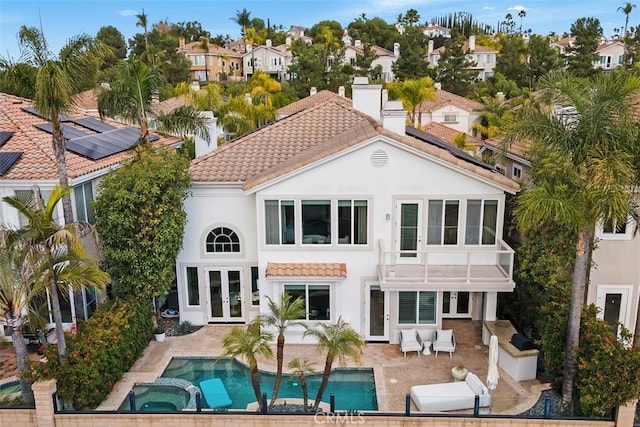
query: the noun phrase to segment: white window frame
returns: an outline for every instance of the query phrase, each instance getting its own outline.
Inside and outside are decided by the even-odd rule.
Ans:
[[[90,205],[95,199],[95,197],[92,180],[73,187],[75,215],[77,220],[86,222],[93,225],[95,224],[95,213]],[[91,199],[89,203],[87,203],[87,191],[90,192]],[[77,195],[81,192],[81,201],[79,196]],[[81,207],[83,211],[79,212],[79,207]]]
[[[604,232],[604,224],[601,220],[596,227],[596,237],[602,240],[631,240],[633,237],[633,230],[636,225],[633,220],[629,217],[627,220],[626,228],[624,233],[620,233],[616,232],[616,225],[614,222],[613,232]]]
[[[464,244],[470,246],[493,246],[497,243],[498,237],[498,226],[500,211],[500,201],[494,198],[478,199],[474,198],[466,199],[465,229]],[[469,226],[468,222],[469,218],[469,202],[473,200],[476,201],[480,201],[480,210],[478,232],[479,233],[475,236],[479,242],[475,243],[467,243],[467,235],[469,232]],[[487,205],[487,202],[495,202],[496,211],[496,215],[494,227],[494,235],[493,242],[487,243],[483,243],[483,237],[485,228],[484,224],[485,216],[485,209]]]
[[[443,117],[443,123],[457,123],[458,121],[458,115],[456,114],[444,114]],[[453,117],[453,120],[450,119]]]
[[[427,202],[427,235],[426,244],[431,247],[436,246],[446,246],[444,247],[458,246],[460,242],[462,227],[461,228],[462,201],[459,199],[429,199]],[[431,214],[429,211],[430,207],[430,201],[442,201],[442,210],[440,213],[441,218],[440,229],[440,243],[430,243],[430,225],[429,221]],[[457,202],[458,208],[456,230],[456,243],[445,243],[446,227],[447,202]]]
[[[407,325],[436,325],[438,322],[438,311],[439,303],[438,298],[439,292],[435,291],[398,291],[398,300],[397,304],[398,310],[398,318],[397,316],[398,325],[402,325],[403,327]],[[416,323],[401,322],[400,315],[402,311],[400,309],[400,293],[410,293],[415,294],[415,315]],[[420,315],[420,305],[419,303],[421,294],[432,294],[434,297],[433,321],[429,321],[421,322]]]
[[[495,164],[495,170],[499,173],[503,175],[507,174],[506,173],[506,168],[501,164]]]
[[[201,301],[200,289],[201,285],[200,270],[197,266],[188,265],[184,267],[184,279],[185,301],[185,305],[188,307],[200,307],[202,302]],[[196,289],[197,295],[196,295],[198,303],[196,304],[190,304],[190,299],[189,280],[188,269],[192,268],[196,270],[196,276],[195,274],[196,282]]]
[[[521,166],[514,164],[512,170],[512,177],[515,179],[521,179],[523,170]]]
[[[335,310],[334,309],[334,283],[330,282],[317,282],[300,280],[302,281],[293,281],[285,283],[282,283],[282,288],[281,292],[285,294],[287,286],[305,286],[305,317],[297,320],[304,323],[309,322],[315,323],[320,322],[330,323],[334,317]],[[329,300],[328,319],[323,319],[319,320],[310,318],[313,314],[309,306],[309,286],[327,286],[329,291]]]

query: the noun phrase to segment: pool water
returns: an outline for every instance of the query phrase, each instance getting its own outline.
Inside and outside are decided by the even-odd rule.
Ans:
[[[190,398],[190,393],[179,387],[159,385],[137,385],[133,387],[136,398],[136,412],[175,412],[186,408]],[[130,404],[128,396],[121,405],[117,411],[130,412]]]
[[[20,381],[16,380],[17,381],[11,381],[0,385],[0,402],[6,399],[10,399],[17,396],[16,394],[21,392],[21,388]]]
[[[224,385],[233,403],[229,409],[246,409],[247,405],[256,400],[254,392],[251,384],[250,371],[245,365],[232,358],[173,358],[163,373],[161,377],[179,378],[187,380],[198,386],[200,381],[212,378],[220,378]],[[335,409],[340,410],[377,410],[377,401],[373,369],[369,368],[362,369],[333,369],[328,384],[323,395],[323,401],[328,403],[330,394],[335,394]],[[302,391],[298,379],[292,379],[288,374],[284,374],[282,380],[278,397],[284,399],[291,398],[302,399]],[[307,385],[310,404],[314,402],[322,377],[321,373],[307,377]],[[261,372],[261,389],[270,399],[275,379],[275,373]],[[206,401],[203,397],[202,404],[206,408]]]

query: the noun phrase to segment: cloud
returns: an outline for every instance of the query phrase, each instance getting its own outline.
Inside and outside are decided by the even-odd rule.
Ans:
[[[118,13],[122,16],[134,16],[138,14],[138,12],[134,10],[122,10]]]
[[[515,5],[517,6],[509,7],[508,10],[520,11],[524,10],[525,11],[528,9],[521,5]]]
[[[494,10],[495,8],[491,6],[485,6],[481,9],[483,10],[490,11],[490,10]]]

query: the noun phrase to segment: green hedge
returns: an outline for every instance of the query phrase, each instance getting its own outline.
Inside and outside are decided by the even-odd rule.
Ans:
[[[78,409],[95,408],[107,397],[117,383],[141,355],[151,338],[153,326],[151,305],[148,300],[142,301],[131,298],[115,300],[101,305],[90,320],[79,324],[77,333],[73,335],[67,334],[67,363],[61,366],[58,361],[56,345],[47,346],[45,353],[49,362],[45,365],[35,367],[34,378],[57,378],[58,395]]]

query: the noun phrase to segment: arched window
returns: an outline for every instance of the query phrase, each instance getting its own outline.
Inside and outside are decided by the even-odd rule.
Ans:
[[[206,242],[206,253],[223,253],[240,252],[240,243],[239,236],[232,230],[226,227],[216,227],[207,235]]]

